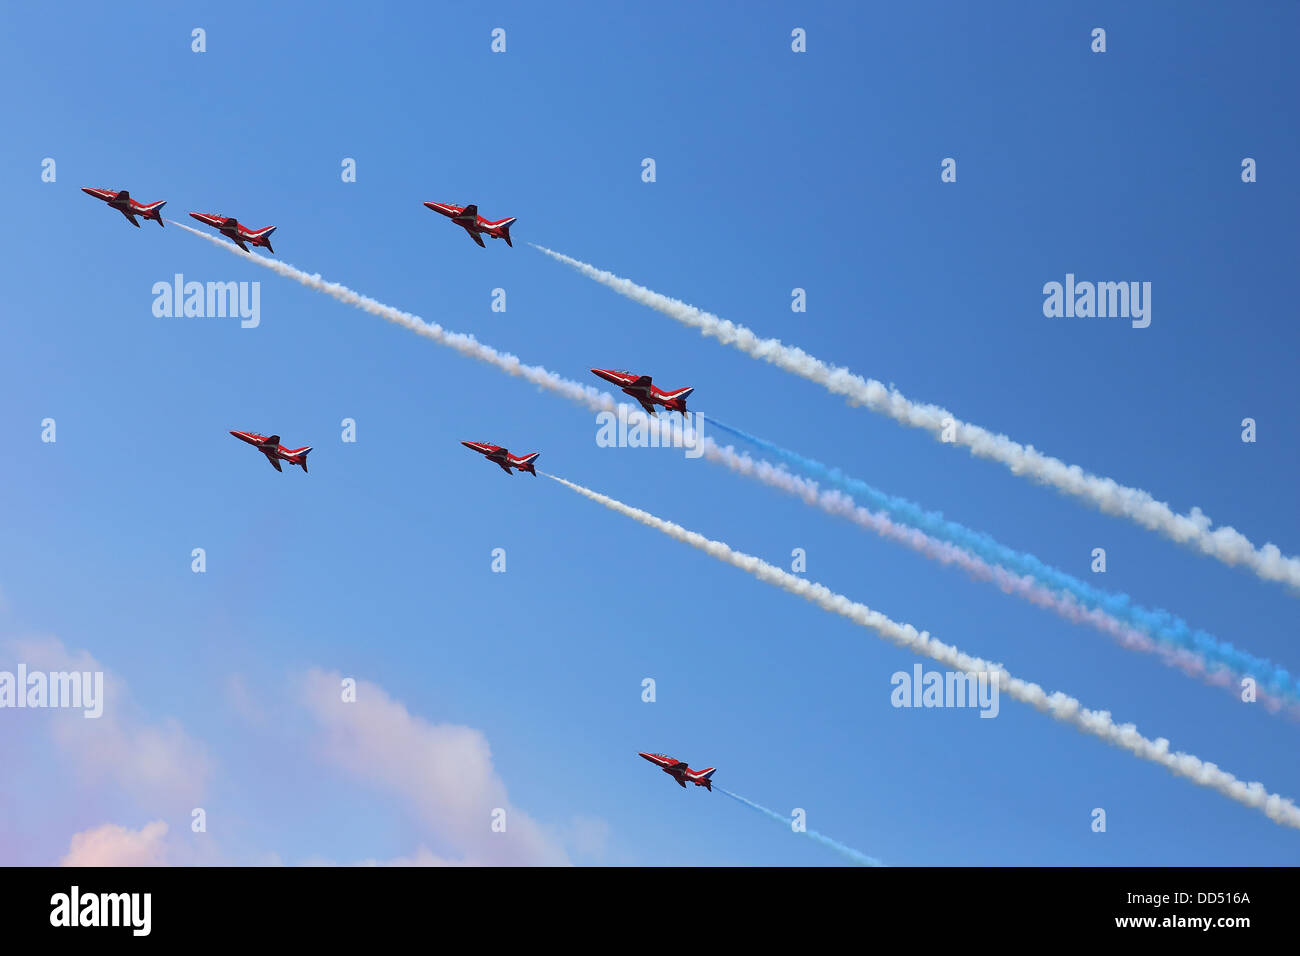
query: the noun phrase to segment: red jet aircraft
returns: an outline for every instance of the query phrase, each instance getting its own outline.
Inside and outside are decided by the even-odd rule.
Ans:
[[[677,781],[681,787],[685,788],[687,779],[697,786],[703,786],[711,792],[711,778],[716,768],[708,768],[701,770],[691,770],[686,762],[677,760],[664,754],[640,752],[640,756],[658,766]]]
[[[267,248],[270,253],[275,254],[268,237],[277,229],[276,225],[256,230],[251,230],[241,225],[236,219],[219,215],[190,212],[190,216],[205,224],[216,228],[225,236],[230,239],[246,252],[250,251],[245,243]]]
[[[82,187],[82,191],[105,202],[122,213],[137,229],[140,224],[136,219],[137,215],[145,219],[153,219],[163,228],[164,225],[160,212],[166,201],[160,201],[148,204],[143,204],[131,198],[128,190],[116,191],[87,187]]]
[[[611,370],[594,368],[589,370],[599,377],[617,386],[640,403],[648,414],[656,416],[654,405],[661,405],[669,410],[679,411],[685,416],[687,411],[685,402],[687,397],[694,392],[694,387],[686,387],[670,392],[665,392],[653,385],[651,377],[645,375],[639,376],[627,371]]]
[[[462,441],[463,445],[486,456],[491,461],[495,462],[510,476],[512,467],[520,471],[527,472],[536,476],[534,463],[540,453],[533,453],[518,457],[511,455],[508,450],[502,447],[480,442]]]
[[[298,465],[307,473],[307,455],[312,449],[310,445],[294,449],[287,449],[280,445],[280,436],[276,435],[265,437],[253,432],[230,431],[231,435],[258,448],[277,471],[283,471],[279,461],[284,461],[294,465]]]
[[[486,246],[480,234],[486,234],[491,237],[505,240],[509,246],[513,245],[510,234],[510,226],[516,221],[517,216],[496,221],[488,221],[478,215],[477,206],[473,204],[462,207],[451,204],[431,202],[424,202],[426,207],[447,217],[465,229],[472,239],[482,247]]]

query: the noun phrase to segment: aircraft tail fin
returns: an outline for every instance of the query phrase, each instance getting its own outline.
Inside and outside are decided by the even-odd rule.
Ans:
[[[711,778],[714,773],[716,768],[707,768],[692,774],[693,778],[697,786],[703,786],[711,792]]]
[[[521,456],[518,460],[519,462],[517,466],[520,471],[525,471],[536,476],[534,464],[540,453],[533,453],[529,455]]]
[[[306,474],[308,472],[307,465],[307,455],[312,450],[312,446],[306,446],[292,451],[291,453],[297,460],[293,463],[299,465]]]
[[[272,226],[257,231],[253,234],[270,253],[274,254],[274,250],[269,240],[271,235],[275,232],[278,227]]]
[[[516,216],[502,221],[499,225],[502,236],[509,246],[513,246],[510,233],[510,229],[514,222],[518,220]]]
[[[146,211],[143,215],[147,218],[155,220],[161,227],[165,227],[161,213],[161,209],[166,203],[166,201],[160,201],[146,207]]]
[[[665,407],[681,412],[684,416],[687,412],[686,400],[693,392],[695,387],[686,387],[667,394],[668,403]]]

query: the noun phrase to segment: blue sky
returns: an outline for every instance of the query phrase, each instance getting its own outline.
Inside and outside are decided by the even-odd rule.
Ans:
[[[662,386],[695,385],[692,407],[824,461],[1294,669],[1295,596],[842,401],[617,296],[527,247],[541,243],[809,350],[992,429],[1297,552],[1295,240],[1294,4],[1255,4],[1247,15],[1197,4],[829,6],[761,4],[612,10],[603,4],[315,5],[311,14],[261,4],[4,9],[0,65],[6,123],[0,166],[9,189],[0,436],[9,452],[0,540],[0,638],[54,638],[118,676],[132,742],[173,727],[182,793],[173,799],[85,767],[98,738],[59,730],[68,715],[0,713],[20,729],[0,746],[0,848],[12,863],[57,862],[75,833],[167,821],[170,859],[240,862],[474,857],[481,845],[420,802],[420,780],[381,779],[306,699],[337,673],[426,723],[474,728],[491,747],[491,778],[573,863],[835,865],[842,859],[716,794],[680,790],[635,755],[652,749],[718,768],[717,782],[782,813],[801,806],[811,827],[894,865],[1295,864],[1300,837],[1242,807],[1004,699],[999,717],[890,707],[890,676],[916,659],[850,624],[543,480],[505,476],[458,444],[470,438],[541,453],[539,466],[783,566],[803,547],[813,579],[1289,796],[1300,795],[1295,726],[786,497],[672,450],[598,448],[591,414],[167,227],[134,229],[79,187],[129,188],[134,198],[275,226],[282,259],[584,382],[592,365],[646,371]],[[1153,283],[1152,324],[1043,317],[1041,288],[1066,276]],[[260,281],[261,321],[154,317],[152,285],[179,272],[192,281]],[[476,201],[485,217],[517,216],[514,247],[479,248],[420,203]],[[312,444],[311,474],[274,472],[228,430],[278,431],[288,446]],[[189,806],[208,811],[205,839],[189,833]],[[1088,571],[1093,547],[1109,555],[1104,578]],[[1259,182],[1241,183],[1242,157],[1257,159]],[[939,182],[943,158],[957,159],[958,182]],[[790,52],[792,28],[807,29],[807,53]],[[1239,440],[1243,417],[1258,421],[1257,443]],[[790,311],[792,288],[807,289],[807,313]],[[1109,50],[1090,53],[1090,30],[1101,26]],[[1107,833],[1090,831],[1094,807],[1107,809]],[[506,549],[507,573],[491,573],[492,549]],[[190,572],[194,547],[206,549],[207,573]],[[39,440],[45,417],[58,422],[54,445]],[[357,182],[340,181],[343,158],[356,159]],[[192,29],[205,29],[207,52],[190,52]],[[357,421],[357,442],[340,441],[343,418]],[[657,182],[641,181],[642,158],[656,160]],[[657,702],[641,702],[644,677],[657,681]],[[382,709],[377,727],[407,726]]]

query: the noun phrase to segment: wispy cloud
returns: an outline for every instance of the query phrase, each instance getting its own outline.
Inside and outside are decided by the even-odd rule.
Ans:
[[[486,736],[479,730],[461,725],[430,722],[413,714],[375,683],[357,681],[355,702],[342,701],[342,674],[314,669],[297,679],[296,698],[316,724],[315,747],[317,756],[346,775],[401,798],[439,844],[455,850],[465,863],[497,865],[562,865],[570,862],[557,837],[509,801],[505,784],[496,771]],[[505,832],[494,832],[493,821],[504,819]]]

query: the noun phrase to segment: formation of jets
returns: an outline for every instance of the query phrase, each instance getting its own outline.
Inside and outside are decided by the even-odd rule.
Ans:
[[[516,220],[516,216],[494,221],[489,221],[480,216],[476,204],[470,204],[463,207],[445,203],[425,202],[426,207],[447,217],[466,230],[470,237],[481,247],[486,247],[481,235],[487,235],[493,238],[506,240],[508,247],[513,245],[510,234],[510,227]]]
[[[684,387],[670,392],[666,392],[653,385],[651,377],[647,375],[639,375],[626,371],[591,368],[592,373],[618,387],[624,392],[638,401],[649,415],[657,416],[654,405],[661,405],[666,409],[686,414],[686,399],[694,391],[694,387]]]
[[[520,457],[511,455],[506,448],[482,442],[462,441],[462,445],[485,456],[489,460],[499,465],[508,475],[512,474],[511,468],[537,476],[533,465],[540,453],[532,453]]]
[[[230,431],[231,435],[255,447],[265,455],[270,463],[278,472],[282,472],[281,461],[300,466],[307,474],[307,454],[312,450],[310,445],[294,449],[287,449],[280,445],[280,436],[274,435],[268,437],[252,432]]]
[[[135,227],[140,228],[136,216],[156,221],[162,228],[163,224],[160,209],[166,204],[165,200],[147,204],[143,204],[131,198],[128,190],[116,191],[90,187],[82,187],[82,191],[93,197],[103,200],[110,206],[120,211]]]
[[[650,376],[619,370],[592,368],[594,374],[616,386],[633,398],[651,415],[656,415],[655,405],[686,415],[686,399],[695,390],[691,386],[666,392],[654,385]],[[492,221],[483,218],[474,204],[464,206],[426,201],[424,206],[447,217],[460,226],[481,246],[485,246],[482,235],[503,239],[512,246],[510,228],[516,217]],[[275,254],[269,238],[276,230],[276,225],[251,230],[234,218],[216,214],[189,212],[192,218],[216,229],[246,252],[250,246],[264,248]],[[145,204],[132,199],[127,190],[116,191],[82,186],[83,191],[117,209],[134,225],[140,227],[137,218],[151,219],[163,225],[160,211],[166,200]],[[300,466],[306,472],[306,456],[311,446],[287,450],[279,444],[279,436],[263,436],[253,432],[231,431],[232,435],[258,448],[278,471],[282,471],[281,460]],[[462,441],[463,445],[482,454],[510,475],[514,469],[536,475],[534,463],[539,453],[516,456],[503,447],[481,442]]]
[[[691,386],[666,392],[654,385],[650,376],[619,370],[592,368],[591,372],[631,396],[651,415],[656,415],[655,405],[687,415],[686,400],[694,390]],[[480,216],[476,205],[458,206],[444,203],[424,202],[426,207],[447,217],[463,228],[478,245],[485,247],[482,235],[505,240],[511,246],[510,226],[517,220],[513,217],[490,222]],[[269,226],[254,230],[241,225],[236,218],[191,211],[190,217],[216,229],[246,252],[250,246],[263,247],[274,254],[269,238],[277,227]],[[231,430],[229,434],[256,448],[279,473],[283,462],[299,466],[306,474],[309,446],[290,449],[280,444],[280,435],[265,436],[255,432]],[[163,223],[160,210],[166,202],[140,203],[132,198],[127,190],[116,191],[82,186],[83,191],[118,210],[138,229],[137,217]],[[692,770],[686,762],[660,753],[642,752],[638,755],[656,765],[685,789],[688,781],[712,791],[711,779],[716,768]],[[515,470],[536,476],[535,463],[539,453],[516,456],[503,447],[484,442],[462,441],[462,445],[481,454],[511,476]]]
[[[247,244],[264,247],[274,255],[274,251],[269,240],[270,235],[276,230],[277,226],[270,226],[255,230],[251,230],[241,224],[234,218],[211,214],[189,212],[191,217],[205,224],[216,228],[224,235],[246,252],[250,251]]]
[[[479,216],[476,204],[461,206],[446,203],[424,202],[426,207],[445,216],[463,228],[480,247],[485,247],[483,236],[504,240],[508,246],[513,246],[510,229],[518,217],[510,217],[493,221]],[[217,229],[247,253],[250,246],[263,247],[275,254],[269,238],[277,227],[269,226],[254,230],[240,224],[235,218],[214,214],[190,212],[190,217]],[[160,211],[166,200],[144,205],[131,198],[127,190],[116,191],[82,186],[82,191],[109,204],[120,211],[133,225],[140,227],[136,217],[153,220],[163,227]]]
[[[702,786],[711,792],[711,779],[715,771],[712,767],[699,770],[692,770],[685,761],[681,761],[663,754],[655,753],[640,752],[639,756],[653,763],[676,780],[681,787],[685,788],[688,780],[698,787]]]

